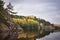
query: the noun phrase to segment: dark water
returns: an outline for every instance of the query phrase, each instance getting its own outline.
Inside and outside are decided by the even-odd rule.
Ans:
[[[55,33],[50,33],[50,34],[42,38],[38,39],[35,40],[60,40],[60,32],[53,32]]]

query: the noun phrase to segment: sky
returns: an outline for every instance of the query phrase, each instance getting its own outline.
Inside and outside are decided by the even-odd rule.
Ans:
[[[59,24],[60,24],[60,0],[5,0],[6,3],[4,4],[7,5],[10,1],[14,7],[14,11],[18,12],[17,15],[22,15],[26,16],[33,15],[39,18],[45,19],[46,20],[52,23]]]

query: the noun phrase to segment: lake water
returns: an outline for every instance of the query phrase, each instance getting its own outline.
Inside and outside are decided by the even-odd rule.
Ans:
[[[50,33],[50,34],[42,38],[38,39],[35,40],[60,40],[60,32],[53,32],[55,33]]]

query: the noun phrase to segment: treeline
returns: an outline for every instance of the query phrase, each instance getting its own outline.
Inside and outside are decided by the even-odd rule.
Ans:
[[[33,32],[38,32],[38,30],[51,31],[55,30],[54,29],[54,25],[49,22],[44,20],[45,19],[38,18],[35,16],[21,16],[15,15],[11,15],[12,18],[14,22],[18,23],[24,30],[24,31]]]

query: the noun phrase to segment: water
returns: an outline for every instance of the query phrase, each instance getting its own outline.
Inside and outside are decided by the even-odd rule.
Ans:
[[[53,32],[55,33],[50,33],[50,34],[42,38],[38,39],[35,40],[60,40],[60,32]]]

